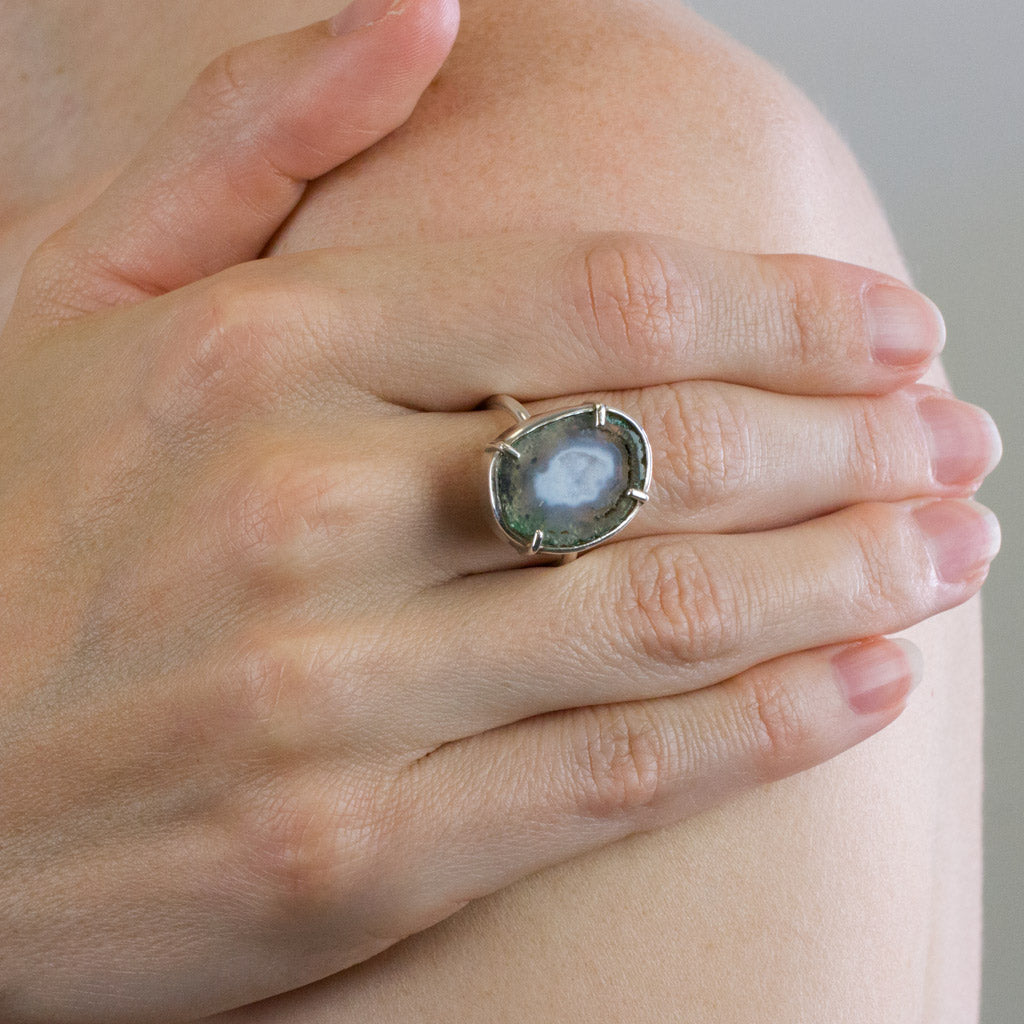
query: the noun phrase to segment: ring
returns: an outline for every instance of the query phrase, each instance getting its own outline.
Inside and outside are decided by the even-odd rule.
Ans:
[[[513,414],[516,423],[485,446],[487,492],[496,530],[522,554],[543,553],[559,554],[561,563],[573,560],[579,553],[605,541],[623,529],[649,497],[652,471],[652,447],[642,427],[626,413],[597,402],[533,417],[516,399],[500,393],[486,400],[484,408],[501,408]]]

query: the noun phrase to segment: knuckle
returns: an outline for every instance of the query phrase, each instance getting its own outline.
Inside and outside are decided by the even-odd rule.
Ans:
[[[850,429],[850,454],[853,460],[852,475],[866,494],[876,494],[886,491],[898,477],[895,452],[893,448],[893,432],[880,414],[879,407],[871,400],[860,401],[853,414]]]
[[[783,257],[779,259],[760,262],[762,269],[771,268],[766,274],[764,303],[767,308],[762,315],[771,334],[776,340],[780,356],[791,364],[810,369],[827,368],[838,354],[823,343],[821,284],[803,259]]]
[[[152,363],[145,386],[143,399],[149,419],[159,433],[199,431],[219,423],[232,422],[262,409],[281,389],[281,368],[289,356],[281,341],[281,324],[300,328],[304,321],[298,311],[303,299],[287,283],[275,284],[248,273],[221,274],[195,288],[191,298],[174,312],[167,339]],[[291,330],[291,343],[301,340],[302,330]]]
[[[695,546],[678,542],[647,546],[634,558],[625,575],[625,594],[620,602],[622,637],[643,660],[673,664],[707,661],[718,657],[732,646],[734,637],[742,625],[738,620],[741,614],[724,580],[719,579]]]
[[[322,712],[331,687],[331,661],[322,644],[304,644],[260,635],[245,642],[220,676],[218,703],[223,710],[218,720],[229,719],[235,726],[227,731],[244,734],[252,756],[263,759],[301,749],[314,731],[318,714]]]
[[[108,305],[119,305],[123,300],[123,276],[103,253],[84,243],[76,235],[75,222],[71,221],[41,241],[32,252],[26,262],[18,287],[18,300],[25,310],[31,310],[30,319],[52,326]]]
[[[610,358],[627,367],[655,367],[679,364],[680,348],[693,342],[699,295],[692,282],[655,237],[634,233],[607,233],[589,241],[576,255],[578,270],[573,274],[579,283],[572,288],[574,318],[584,339],[604,362]]]
[[[234,280],[215,279],[204,286],[176,315],[167,339],[152,364],[145,387],[144,402],[149,420],[160,433],[201,430],[243,410],[253,388],[253,367],[260,341],[256,311],[261,298],[251,289]]]
[[[752,750],[758,775],[766,781],[787,774],[794,764],[800,762],[812,739],[811,726],[801,702],[785,679],[776,672],[767,669],[756,672],[745,688],[739,706],[740,730],[747,740],[742,744]]]
[[[898,511],[883,502],[860,505],[848,520],[847,533],[853,548],[854,581],[847,598],[866,615],[875,617],[894,607],[915,606],[914,593],[921,577],[909,563],[909,552],[917,549],[907,543],[900,526]]]
[[[44,238],[34,249],[26,262],[22,277],[22,287],[31,286],[35,292],[46,294],[56,288],[59,282],[67,276],[69,265],[72,261],[66,241],[68,230],[66,226]]]
[[[583,708],[571,719],[569,744],[569,781],[576,806],[587,816],[603,819],[636,813],[655,804],[675,762],[671,740],[642,704]]]
[[[308,774],[275,782],[268,790],[244,799],[237,829],[238,853],[247,876],[256,880],[263,917],[273,923],[301,926],[303,920],[343,911],[347,901],[357,901],[371,891],[385,852],[385,817],[381,795],[388,787],[372,773],[351,770],[344,778],[334,771],[327,778]]]
[[[662,436],[658,448],[668,466],[659,478],[659,486],[665,486],[674,505],[689,509],[711,510],[732,500],[750,483],[753,456],[748,418],[741,404],[730,399],[722,389],[693,384],[685,386],[668,386],[643,393],[643,400],[654,405],[644,419],[660,429]]]
[[[189,92],[188,101],[206,117],[237,117],[245,112],[252,104],[253,87],[251,72],[247,67],[246,47],[236,47],[220,53],[199,73]]]
[[[321,559],[330,557],[332,539],[341,536],[351,538],[359,529],[360,491],[352,484],[353,473],[344,473],[337,464],[315,452],[306,453],[287,450],[262,450],[242,459],[243,467],[225,488],[218,507],[220,546],[230,566],[239,571],[302,577]]]
[[[837,362],[851,366],[857,366],[864,358],[861,324],[860,273],[814,257],[794,256],[786,259],[791,272],[794,282],[792,290],[796,331],[799,337],[798,354],[805,364],[818,372],[833,372]]]

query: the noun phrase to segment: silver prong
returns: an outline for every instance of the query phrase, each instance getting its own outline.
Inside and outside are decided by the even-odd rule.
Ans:
[[[516,459],[520,459],[520,453],[511,445],[507,442],[503,441],[491,442],[485,446],[485,451],[492,452],[501,452],[509,455]]]
[[[607,407],[601,403],[595,403],[594,407],[595,415],[595,423],[597,427],[601,427],[605,426],[606,422]]]
[[[535,553],[539,551],[543,543],[543,532],[539,528],[534,535],[530,547],[531,552]]]
[[[649,494],[641,489],[637,488],[630,488],[627,493],[638,502],[643,503],[649,500]]]

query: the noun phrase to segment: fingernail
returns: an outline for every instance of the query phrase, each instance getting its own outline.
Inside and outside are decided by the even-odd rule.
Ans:
[[[851,708],[859,714],[869,715],[891,710],[903,703],[921,679],[923,659],[920,651],[916,646],[902,639],[872,640],[849,647],[832,656],[832,666],[844,696]]]
[[[924,536],[933,566],[940,580],[947,583],[958,583],[966,581],[987,565],[999,550],[1001,537],[998,521],[990,510],[974,502],[965,500],[936,501],[917,508],[913,514]]]
[[[337,36],[346,34],[375,23],[391,13],[398,5],[399,0],[355,0],[332,18],[328,23],[330,33]]]
[[[1002,453],[1001,440],[994,421],[984,410],[950,398],[930,396],[918,401],[918,411],[927,436],[933,477],[937,483],[948,485],[963,485],[979,480],[989,473],[999,461]]]
[[[884,365],[895,366],[913,365],[934,357],[943,349],[946,335],[944,321],[940,312],[932,301],[912,289],[888,284],[876,284],[867,289],[863,296],[864,316],[873,358]]]

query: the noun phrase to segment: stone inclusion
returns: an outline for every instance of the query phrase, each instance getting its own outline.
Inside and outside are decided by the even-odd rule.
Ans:
[[[517,459],[509,453],[498,453],[492,465],[492,485],[505,529],[528,546],[537,530],[543,530],[543,549],[569,551],[594,543],[618,529],[631,517],[638,503],[628,492],[630,488],[643,488],[646,481],[647,446],[632,420],[609,408],[603,427],[596,425],[593,407],[587,407],[548,422],[526,427],[522,434],[508,442],[521,456]]]

